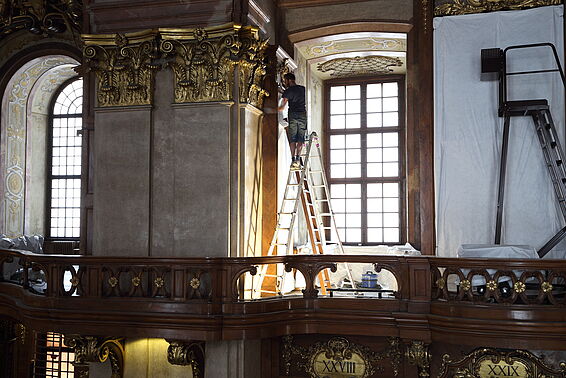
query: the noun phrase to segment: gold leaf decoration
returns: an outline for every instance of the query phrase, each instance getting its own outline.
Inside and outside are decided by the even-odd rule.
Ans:
[[[152,62],[158,57],[156,31],[151,30],[137,33],[102,35],[82,35],[85,46],[83,53],[85,60],[85,71],[95,71],[97,79],[97,94],[98,106],[102,107],[117,106],[146,105],[152,105],[155,71],[160,67]]]
[[[249,103],[258,107],[262,107],[263,99],[268,93],[262,88],[263,78],[266,72],[265,53],[267,42],[259,40],[257,29],[252,27],[242,27],[236,24],[228,24],[212,28],[204,29],[159,29],[162,40],[160,46],[161,51],[168,57],[174,58],[169,64],[174,73],[175,79],[175,103],[192,103],[216,101],[230,101],[234,99],[232,94],[235,83],[235,68],[239,69],[239,93],[240,101]]]
[[[553,286],[550,282],[546,282],[546,281],[541,284],[541,288],[544,293],[548,293],[552,291],[553,290]]]
[[[61,33],[71,28],[77,30],[81,30],[82,12],[83,5],[81,0],[61,0],[31,1],[12,1],[0,0],[0,38],[18,30],[26,29],[33,34],[45,34]]]
[[[471,283],[470,281],[466,279],[461,281],[460,286],[463,291],[468,291],[471,287]]]
[[[498,286],[496,281],[492,280],[491,280],[487,282],[486,286],[489,291],[494,291],[496,290]]]
[[[523,282],[519,281],[516,281],[513,287],[515,292],[519,294],[524,292],[526,288],[525,284]]]
[[[404,65],[403,64],[402,60],[396,57],[380,56],[367,56],[365,57],[343,58],[337,58],[318,64],[317,69],[321,72],[325,72],[332,71],[329,76],[336,77],[348,77],[362,75],[367,75],[384,74],[393,72],[392,67]]]
[[[437,16],[460,15],[476,13],[488,12],[506,10],[514,10],[561,4],[561,0],[451,0],[438,5],[434,8],[434,15]]]
[[[191,279],[190,283],[189,283],[192,288],[196,290],[197,289],[199,288],[201,283],[199,279],[196,277],[195,277]]]

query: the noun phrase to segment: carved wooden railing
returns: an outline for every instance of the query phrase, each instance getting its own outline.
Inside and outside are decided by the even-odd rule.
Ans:
[[[432,278],[432,300],[437,301],[478,303],[487,304],[562,306],[566,305],[566,261],[531,260],[487,259],[430,259]]]
[[[457,343],[475,340],[486,346],[504,346],[528,338],[538,349],[545,345],[565,349],[559,341],[566,338],[566,321],[565,300],[566,261],[550,260],[453,259],[420,256],[348,255],[302,255],[255,258],[149,258],[89,256],[39,255],[21,251],[0,250],[0,315],[9,316],[38,330],[95,335],[137,336],[203,340],[274,337],[286,334],[313,333],[409,337],[427,341],[440,340]],[[316,282],[319,272],[327,270],[331,277],[343,271],[344,263],[390,274],[394,283],[393,295],[371,296],[351,290],[349,294],[321,295]],[[287,295],[274,295],[253,300],[249,293],[263,263],[304,276],[302,288]]]

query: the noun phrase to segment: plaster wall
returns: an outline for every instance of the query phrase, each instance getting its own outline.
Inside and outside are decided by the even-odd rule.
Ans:
[[[124,368],[124,378],[151,378],[156,377],[179,378],[193,378],[191,366],[181,366],[171,365],[167,359],[167,349],[169,345],[164,339],[128,339],[125,345]],[[95,377],[96,378],[103,378],[103,376]],[[91,378],[92,376],[92,367],[91,369]]]
[[[101,109],[95,110],[95,125],[96,135],[94,143],[95,174],[94,181],[94,236],[93,255],[147,256],[149,239],[149,221],[150,177],[149,172],[151,107],[130,107],[128,108]]]

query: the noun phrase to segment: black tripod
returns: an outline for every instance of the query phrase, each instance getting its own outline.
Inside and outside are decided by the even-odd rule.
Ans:
[[[508,146],[510,119],[514,116],[528,116],[532,117],[544,158],[563,217],[566,222],[566,174],[563,157],[564,153],[561,147],[556,129],[552,119],[547,99],[512,101],[507,101],[507,76],[518,75],[559,72],[563,83],[566,87],[565,77],[561,66],[555,46],[550,43],[534,44],[511,46],[503,50],[498,48],[481,50],[482,73],[497,73],[499,84],[499,102],[498,115],[504,118],[504,124],[500,166],[495,237],[495,244],[501,244],[501,234]],[[558,68],[541,70],[514,72],[509,73],[506,66],[507,52],[513,49],[538,48],[536,47],[551,47],[557,67]],[[544,256],[566,236],[566,227],[564,227],[545,244],[538,252],[540,257]]]

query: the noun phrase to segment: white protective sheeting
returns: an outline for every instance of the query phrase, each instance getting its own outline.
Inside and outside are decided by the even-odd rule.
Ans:
[[[493,244],[494,238],[497,191],[503,120],[497,116],[498,88],[497,81],[481,81],[480,49],[533,43],[552,42],[563,58],[563,6],[554,6],[527,10],[435,18],[434,23],[435,111],[435,175],[436,199],[437,256],[455,256],[460,244]],[[526,244],[539,248],[565,224],[558,209],[531,117],[513,117],[511,121],[504,213],[503,240],[504,244]],[[510,77],[509,86],[509,100],[548,99],[559,134],[564,136],[564,102],[563,87],[558,73]],[[554,68],[551,49],[514,50],[508,54],[508,71]],[[563,256],[563,242],[548,257]]]

